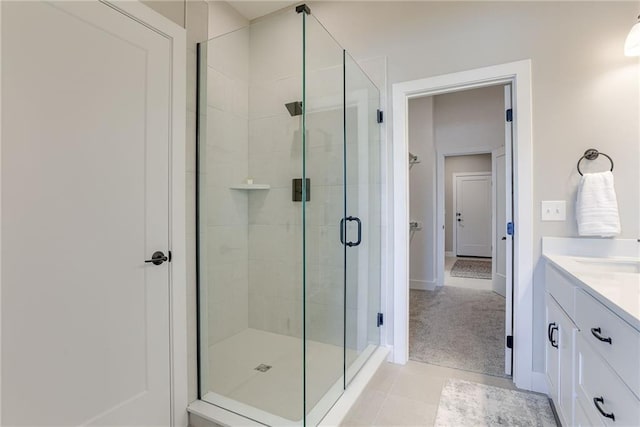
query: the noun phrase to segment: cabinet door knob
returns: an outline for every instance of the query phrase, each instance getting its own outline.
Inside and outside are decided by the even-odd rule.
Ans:
[[[604,337],[601,335],[601,328],[599,327],[597,328],[591,328],[591,332],[594,337],[603,342],[608,342],[611,346],[612,342],[612,339],[609,337]]]
[[[600,404],[604,404],[604,400],[603,397],[595,397],[597,398],[593,398],[593,400],[594,404],[601,415],[607,418],[609,418],[615,421],[615,417],[614,413],[608,413],[604,412],[604,411],[600,405]]]

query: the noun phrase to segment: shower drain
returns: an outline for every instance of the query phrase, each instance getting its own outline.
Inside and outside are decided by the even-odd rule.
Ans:
[[[264,364],[260,364],[260,365],[253,369],[261,372],[267,372],[270,368],[271,370],[272,366]]]

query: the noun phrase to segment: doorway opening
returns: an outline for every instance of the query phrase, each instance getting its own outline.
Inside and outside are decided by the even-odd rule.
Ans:
[[[513,145],[505,145],[505,151],[512,149],[508,154],[513,162],[505,166],[513,170],[512,194],[513,216],[507,219],[512,228],[506,240],[513,245],[513,260],[507,259],[507,279],[513,283],[513,296],[505,300],[513,300],[513,332],[511,342],[513,354],[512,376],[514,384],[521,389],[545,392],[544,376],[533,371],[532,359],[533,297],[533,243],[532,161],[531,60],[519,61],[393,84],[393,193],[394,197],[393,214],[393,251],[391,255],[393,271],[393,303],[391,308],[393,322],[387,334],[387,342],[393,342],[392,361],[403,365],[408,361],[409,329],[409,226],[409,166],[407,160],[409,155],[408,136],[409,101],[414,98],[501,84],[510,84],[513,95],[512,118]],[[436,242],[440,244],[444,236],[436,227],[436,222],[432,221],[424,227],[432,243],[429,244],[432,256],[428,258],[431,267],[437,263],[435,258]],[[443,264],[436,266],[434,280],[441,276]],[[444,162],[444,157],[439,152],[437,162]]]
[[[504,233],[506,217],[511,217],[512,208],[506,204],[511,179],[503,165],[498,165],[497,161],[505,162],[505,144],[511,145],[511,125],[505,113],[511,104],[511,87],[508,82],[495,85],[412,98],[408,104],[408,117],[410,164],[409,171],[410,231],[409,359],[488,375],[511,376],[511,353],[505,350],[507,342],[506,331],[511,331],[511,300],[507,303],[506,280],[496,280],[499,268],[502,273],[506,264],[505,250],[496,251],[497,243]],[[430,239],[423,226],[430,223],[435,227],[435,235]],[[428,242],[437,240],[431,264]],[[434,174],[437,179],[426,179]]]
[[[445,265],[443,285],[491,291],[491,282],[494,259],[492,255],[492,241],[491,237],[493,217],[492,202],[492,188],[491,153],[445,157],[445,204],[438,209],[445,209],[445,242],[444,253],[438,249],[437,257],[444,256]]]

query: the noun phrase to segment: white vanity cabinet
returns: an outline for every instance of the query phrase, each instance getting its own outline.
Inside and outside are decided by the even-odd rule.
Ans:
[[[547,338],[545,347],[546,367],[546,375],[548,390],[555,404],[558,415],[563,426],[574,425],[574,382],[575,340],[577,328],[573,321],[568,314],[573,312],[572,298],[566,301],[563,297],[566,288],[572,290],[573,286],[555,270],[547,270],[547,284],[551,278],[553,286],[547,288],[546,303],[546,324]]]
[[[576,289],[576,319],[579,331],[576,343],[577,355],[577,376],[576,387],[577,399],[589,418],[596,420],[605,425],[620,426],[640,426],[640,333],[598,301],[582,289]]]
[[[546,368],[547,384],[563,426],[640,426],[640,331],[617,315],[613,310],[588,292],[584,284],[548,262],[545,267],[547,328],[546,353]]]

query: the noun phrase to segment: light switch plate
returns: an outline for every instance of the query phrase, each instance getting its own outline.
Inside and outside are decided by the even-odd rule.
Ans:
[[[541,201],[541,221],[566,221],[566,201],[563,200],[559,201]]]

